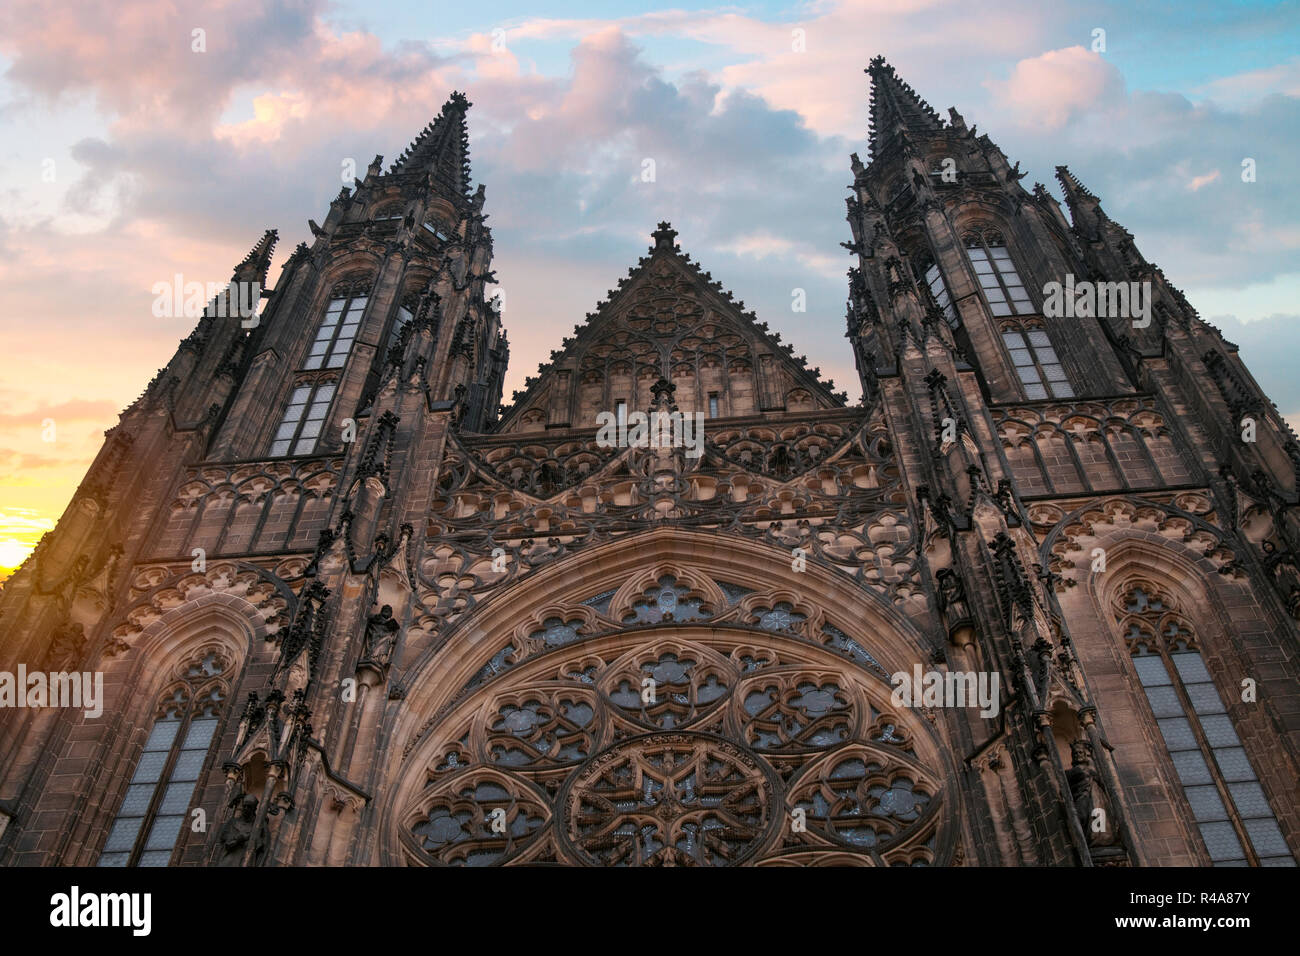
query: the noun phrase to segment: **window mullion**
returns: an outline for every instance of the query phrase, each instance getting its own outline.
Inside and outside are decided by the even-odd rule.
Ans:
[[[992,270],[992,274],[1006,301],[1013,314],[1016,312],[1010,293],[1009,288],[1006,283],[997,259],[994,257],[992,249],[985,240],[981,238],[981,245],[988,262]]]
[[[331,332],[329,341],[323,354],[322,367],[327,367],[335,345],[347,315],[350,306],[351,298],[343,300],[343,306],[339,313],[338,317]]]
[[[323,354],[322,368],[329,367],[335,345],[351,309],[353,298],[349,296],[342,300],[343,304],[331,334],[330,340]]]
[[[167,759],[161,769],[154,791],[138,832],[135,845],[127,862],[127,867],[136,867],[148,841],[157,813],[158,808],[170,783],[170,778],[175,769],[192,717],[192,700],[179,724]]]
[[[1231,793],[1228,788],[1200,722],[1199,716],[1184,686],[1182,678],[1161,639],[1160,656],[1172,679],[1172,685],[1182,707],[1202,755],[1205,760],[1213,782],[1244,852],[1249,865],[1258,867],[1260,862],[1246,831]],[[1186,801],[1186,784],[1181,784]],[[1196,830],[1200,836],[1199,825]]]
[[[1056,387],[1057,383],[1049,379],[1047,373],[1045,366],[1041,359],[1038,348],[1033,345],[1028,343],[1028,337],[1026,334],[1026,339],[1034,365],[1049,396],[1054,398],[1057,397],[1056,392]]]
[[[311,413],[317,395],[320,388],[320,384],[313,384],[302,413],[295,425],[288,451],[290,455],[296,454],[296,446],[301,436],[302,431]]]

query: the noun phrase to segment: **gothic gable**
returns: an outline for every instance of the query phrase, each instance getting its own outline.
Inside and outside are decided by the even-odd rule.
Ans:
[[[705,272],[680,251],[666,222],[654,234],[655,245],[610,295],[564,345],[515,398],[515,404],[506,410],[498,432],[528,432],[557,427],[595,427],[598,413],[615,410],[617,402],[625,402],[629,412],[652,406],[651,387],[661,376],[676,385],[674,398],[683,413],[699,412],[714,417],[735,417],[786,411],[811,411],[844,406],[846,397],[832,393],[832,383],[824,381],[772,333]]]

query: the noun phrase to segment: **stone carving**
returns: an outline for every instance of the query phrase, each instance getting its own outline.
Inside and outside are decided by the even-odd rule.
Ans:
[[[438,720],[438,736],[424,743],[404,772],[419,776],[424,787],[402,814],[401,839],[410,864],[456,865],[550,861],[593,866],[725,865],[782,860],[788,854],[825,861],[829,854],[845,854],[851,863],[872,852],[891,863],[926,866],[943,861],[949,844],[941,839],[943,785],[910,713],[892,710],[886,685],[824,648],[801,647],[793,634],[782,635],[780,652],[762,652],[711,623],[660,621],[651,640],[634,628],[615,644],[602,639],[602,654],[584,651],[582,641],[555,646],[536,664],[517,666],[483,682]],[[675,628],[693,628],[694,639],[674,634]],[[793,806],[799,808],[800,826],[791,828]]]
[[[383,667],[389,663],[400,625],[393,617],[391,605],[384,605],[379,612],[370,616],[367,621],[361,660],[370,662]]]
[[[253,847],[250,865],[259,866],[265,855],[269,839],[269,831],[264,817],[254,833],[259,801],[253,794],[244,794],[237,800],[237,810],[222,826],[218,836],[218,854],[216,862],[218,866],[235,867],[244,865],[244,858],[251,839]]]
[[[1114,845],[1119,841],[1114,826],[1111,804],[1100,775],[1093,765],[1091,745],[1082,739],[1071,742],[1072,767],[1066,772],[1076,815],[1090,846],[1105,847]]]

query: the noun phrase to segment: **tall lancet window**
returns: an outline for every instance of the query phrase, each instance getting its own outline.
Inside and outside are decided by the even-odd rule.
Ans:
[[[1037,319],[1022,322],[1010,320],[1003,323],[1001,332],[1004,344],[1029,399],[1064,398],[1073,396],[1074,392],[1048,335],[1041,322]]]
[[[1296,862],[1285,842],[1267,798],[1202,655],[1190,621],[1174,611],[1167,597],[1146,584],[1134,584],[1122,593],[1120,624],[1137,673],[1208,855],[1215,866],[1296,866]]]
[[[315,385],[302,384],[295,387],[273,438],[270,454],[275,457],[310,454],[314,451],[324,426],[336,388],[336,383],[329,382]]]
[[[339,368],[344,365],[356,336],[368,299],[369,287],[367,283],[346,283],[335,288],[327,305],[326,311],[309,354],[303,365],[303,369]]]
[[[313,454],[326,427],[329,410],[337,389],[338,373],[332,371],[345,365],[359,330],[373,282],[369,277],[341,281],[332,291],[310,350],[300,370],[319,374],[297,376],[271,441],[269,455],[274,457]]]
[[[398,343],[403,328],[412,321],[418,306],[418,302],[415,296],[408,296],[398,307],[396,316],[393,322],[386,340],[384,353],[380,357],[386,359],[387,352]]]
[[[966,233],[963,238],[971,264],[976,274],[985,298],[994,317],[1031,314],[1035,311],[1001,234],[992,230],[977,230]]]
[[[960,322],[959,316],[952,302],[940,268],[931,258],[927,257],[921,262],[921,270],[924,280],[936,302],[942,311],[950,326],[956,328]]]
[[[174,681],[164,691],[155,710],[153,724],[97,864],[102,867],[167,866],[190,818],[191,804],[220,719],[221,707],[230,690],[226,679],[231,663],[219,648],[206,647],[180,669]]]

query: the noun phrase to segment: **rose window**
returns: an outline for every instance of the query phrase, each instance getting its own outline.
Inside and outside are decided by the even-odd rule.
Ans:
[[[411,752],[395,835],[408,865],[558,864],[596,866],[709,866],[859,862],[865,865],[933,865],[953,859],[956,837],[943,809],[944,787],[938,748],[910,712],[893,709],[887,682],[836,653],[786,635],[773,635],[770,647],[756,655],[750,631],[687,625],[672,631],[670,639],[647,640],[645,632],[625,632],[595,647],[563,643],[471,687]]]

